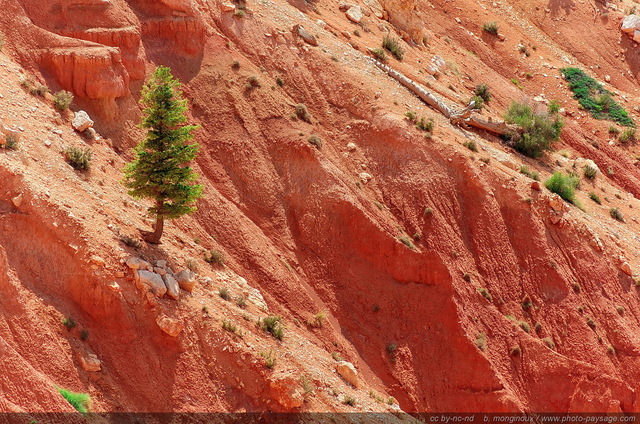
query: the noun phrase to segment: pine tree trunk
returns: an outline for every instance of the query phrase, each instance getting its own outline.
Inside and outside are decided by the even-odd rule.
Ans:
[[[161,237],[163,233],[164,221],[164,215],[158,213],[154,227],[154,231],[149,233],[145,234],[145,241],[151,244],[159,244]],[[163,206],[163,201],[157,201],[157,210],[160,212]]]

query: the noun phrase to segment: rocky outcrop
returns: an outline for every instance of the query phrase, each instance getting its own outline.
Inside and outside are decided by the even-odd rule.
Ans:
[[[636,42],[640,42],[640,16],[638,15],[632,14],[625,17],[622,22],[621,27],[621,31],[629,35]]]
[[[167,334],[172,337],[177,337],[184,328],[184,324],[178,320],[171,318],[164,314],[157,316],[156,323],[160,328],[160,329]]]
[[[75,130],[79,132],[82,132],[88,129],[93,127],[94,121],[90,119],[89,115],[82,109],[74,114],[74,117],[72,121],[72,125]]]
[[[158,297],[164,296],[167,292],[167,288],[164,281],[161,276],[153,272],[142,270],[134,271],[136,277],[136,281],[138,288],[144,291],[149,291]]]
[[[102,367],[101,366],[101,362],[95,354],[86,352],[78,352],[77,357],[81,367],[86,371],[93,372],[97,372],[101,371]]]
[[[271,396],[277,403],[287,410],[298,408],[302,406],[304,402],[304,398],[299,387],[299,380],[296,379],[290,376],[283,377],[274,379],[269,382],[269,388]]]
[[[205,40],[205,29],[203,23],[199,20],[193,17],[185,16],[187,17],[171,17],[151,19],[142,22],[142,35],[143,39],[149,38],[158,41],[157,45],[159,49],[167,49],[179,53],[190,55],[196,55],[202,52]]]
[[[345,361],[341,361],[336,364],[336,370],[341,377],[346,381],[353,386],[357,388],[359,385],[357,374],[357,371],[352,363]]]
[[[409,38],[418,43],[421,43],[424,35],[422,20],[417,12],[417,0],[382,0],[382,6],[387,13],[389,18],[389,22],[397,29],[405,34],[404,38]]]

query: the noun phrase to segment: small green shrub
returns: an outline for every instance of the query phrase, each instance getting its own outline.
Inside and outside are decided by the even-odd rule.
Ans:
[[[397,60],[402,61],[404,54],[404,49],[400,45],[399,40],[388,35],[385,35],[384,39],[383,37],[382,47],[390,52]]]
[[[465,141],[463,144],[466,148],[474,152],[478,152],[478,149],[476,144],[475,141]]]
[[[525,155],[533,158],[537,158],[545,151],[552,150],[552,144],[559,139],[563,124],[558,114],[534,113],[531,106],[521,103],[513,102],[509,107],[505,115],[505,122],[517,125],[521,130],[513,132],[509,137],[516,150]]]
[[[80,338],[82,341],[86,341],[88,339],[89,335],[89,331],[86,329],[82,329],[80,332]]]
[[[587,318],[586,323],[587,321],[587,324],[590,328],[595,329],[596,325],[595,321],[591,318]]]
[[[394,354],[397,350],[397,344],[393,343],[391,343],[387,345],[386,349],[389,354]]]
[[[284,81],[281,77],[277,77],[276,80],[276,82],[279,87],[283,87],[284,85]]]
[[[231,300],[231,296],[229,291],[228,288],[224,287],[221,287],[218,291],[219,296],[223,299],[228,301]]]
[[[383,63],[387,62],[388,59],[384,49],[380,48],[375,48],[371,50],[371,52],[375,57],[377,60]]]
[[[308,138],[308,142],[314,146],[319,150],[321,149],[323,143],[321,138],[317,135],[313,134]]]
[[[77,324],[73,318],[74,317],[68,317],[64,319],[63,319],[62,323],[69,331],[77,326]]]
[[[636,132],[635,128],[627,128],[619,135],[618,140],[622,143],[627,143],[634,142],[636,139]]]
[[[236,298],[235,302],[238,307],[242,308],[246,308],[247,304],[247,300],[244,295],[240,295]]]
[[[411,111],[407,111],[404,115],[406,118],[408,120],[413,123],[416,123],[417,121],[417,116],[415,112]]]
[[[279,340],[282,340],[284,335],[284,329],[281,320],[281,316],[267,316],[261,320],[259,324],[262,329],[272,334],[272,336]]]
[[[237,326],[236,324],[229,320],[223,319],[222,322],[222,328],[227,331],[242,337],[242,333],[241,331]]]
[[[305,104],[300,103],[295,106],[295,114],[297,118],[305,122],[310,123],[312,122],[312,116],[309,112]]]
[[[482,110],[482,109],[484,106],[484,101],[482,97],[478,96],[474,96],[469,100],[469,104],[471,104],[471,102],[475,102],[474,103],[473,109],[478,110]]]
[[[590,199],[594,201],[595,203],[600,204],[601,204],[601,200],[597,194],[595,192],[591,191],[588,195]]]
[[[589,179],[593,179],[596,177],[597,173],[597,169],[594,167],[589,165],[585,165],[583,169],[583,173],[585,177]]]
[[[316,313],[313,318],[308,320],[307,324],[311,327],[320,328],[322,328],[326,319],[327,312],[323,311],[319,311],[321,312]]]
[[[231,65],[232,68],[237,70],[237,69],[241,68],[239,67],[241,66],[239,61],[235,60],[234,60]]]
[[[571,203],[575,203],[575,190],[578,185],[579,181],[576,177],[569,175],[565,175],[558,171],[553,174],[550,178],[545,181],[545,186],[552,192],[557,194],[565,200]]]
[[[531,171],[528,167],[527,165],[522,165],[520,168],[519,172],[524,175],[536,181],[539,181],[539,175],[538,171]]]
[[[541,339],[546,346],[551,349],[555,349],[556,346],[552,338],[548,337]]]
[[[18,146],[18,144],[17,137],[13,134],[10,133],[5,136],[5,142],[3,146],[6,149],[13,150],[17,150]]]
[[[434,126],[434,122],[433,119],[429,118],[428,120],[421,116],[420,120],[417,121],[416,126],[419,129],[423,131],[429,132],[429,133],[433,131]]]
[[[519,356],[521,353],[521,348],[518,346],[514,346],[510,351],[510,355],[513,356]]]
[[[277,359],[274,353],[270,350],[268,353],[262,352],[260,355],[264,358],[265,362],[265,366],[270,369],[274,368]]]
[[[530,327],[528,323],[524,321],[519,321],[518,324],[525,332],[530,333]]]
[[[490,302],[492,302],[492,296],[487,288],[479,288],[478,291],[484,298]]]
[[[214,250],[209,250],[204,253],[204,260],[208,263],[221,266],[223,265],[225,260],[224,255],[224,254],[218,251]]]
[[[257,77],[255,76],[250,76],[247,81],[247,89],[249,90],[255,88],[262,86],[261,85]]]
[[[497,22],[485,22],[482,27],[482,30],[487,33],[494,35],[497,35],[499,30],[499,26],[498,26]]]
[[[490,87],[486,84],[482,83],[484,84],[479,84],[475,87],[474,94],[476,96],[482,98],[484,102],[488,102],[491,100],[492,96],[490,92]]]
[[[345,395],[343,399],[342,403],[349,406],[355,406],[356,402],[356,398],[350,395]]]
[[[89,409],[90,405],[90,395],[83,393],[78,393],[72,392],[66,389],[58,388],[59,393],[80,413],[87,413]]]
[[[68,163],[76,170],[83,171],[90,169],[90,163],[92,159],[92,154],[91,149],[87,147],[83,149],[76,147],[68,147],[64,152],[65,158]]]
[[[625,222],[625,220],[622,213],[617,207],[612,207],[614,208],[610,208],[609,212],[611,217],[618,221],[623,222]]]
[[[74,98],[73,94],[66,90],[62,90],[53,94],[53,101],[54,107],[60,111],[64,111],[68,110]]]

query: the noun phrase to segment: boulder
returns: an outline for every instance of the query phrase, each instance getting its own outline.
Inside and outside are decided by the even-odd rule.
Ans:
[[[360,180],[364,183],[368,183],[373,177],[371,174],[364,172],[363,172],[359,174],[359,176]]]
[[[141,269],[152,270],[152,268],[149,263],[139,258],[135,257],[128,257],[125,261],[125,263],[129,268],[134,270]]]
[[[79,132],[82,132],[89,128],[93,127],[94,122],[90,118],[88,114],[85,111],[81,110],[76,112],[72,121],[72,125],[75,130]]]
[[[383,19],[384,15],[383,9],[378,0],[364,0],[364,3],[372,12],[378,19]]]
[[[101,362],[96,355],[92,353],[82,352],[78,352],[77,357],[80,364],[82,368],[86,371],[93,372],[97,372],[101,371]]]
[[[304,403],[304,399],[299,386],[299,380],[289,376],[269,381],[269,388],[272,399],[283,407],[288,410],[301,407]]]
[[[180,288],[188,292],[192,292],[195,285],[194,273],[189,270],[185,269],[173,275],[173,276],[178,283]]]
[[[179,283],[170,274],[166,274],[162,276],[162,277],[166,287],[167,291],[167,296],[173,299],[177,300],[179,296]]]
[[[625,33],[632,34],[637,30],[640,29],[640,16],[633,14],[627,16],[623,19],[621,27],[621,31]]]
[[[222,12],[227,12],[225,13],[234,12],[235,10],[235,5],[228,3],[223,3],[225,2],[221,3],[221,8]]]
[[[352,363],[345,361],[339,361],[336,365],[336,370],[341,377],[350,384],[356,388],[357,388],[359,384],[357,376],[357,371]]]
[[[175,319],[171,318],[164,314],[162,314],[157,317],[156,322],[163,332],[173,337],[177,337],[184,327],[183,323]]]
[[[354,152],[357,148],[356,144],[352,142],[351,142],[347,144],[347,150],[351,152]]]
[[[624,273],[629,276],[632,276],[633,274],[630,266],[628,262],[625,261],[620,264],[620,270]]]
[[[553,211],[561,213],[565,211],[566,206],[565,206],[564,202],[560,196],[556,194],[553,194],[549,199],[548,203],[551,208]]]
[[[539,181],[533,181],[531,184],[531,189],[539,191],[541,191],[541,186]]]
[[[21,205],[23,200],[23,195],[22,193],[12,198],[12,202],[13,204],[16,208],[20,208]]]
[[[167,292],[167,288],[161,276],[155,273],[149,271],[143,270],[137,271],[139,279],[139,287],[142,288],[146,287],[151,292],[158,297],[164,296]]]
[[[347,10],[346,13],[347,18],[351,21],[355,23],[360,23],[364,17],[363,12],[360,6],[353,6]]]
[[[302,38],[305,42],[313,46],[317,46],[318,44],[316,37],[303,28],[300,24],[294,26],[293,30],[294,34],[296,34]]]

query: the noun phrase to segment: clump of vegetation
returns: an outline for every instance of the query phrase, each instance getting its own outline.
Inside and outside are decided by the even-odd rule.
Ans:
[[[463,144],[466,148],[474,152],[478,152],[477,143],[476,145],[475,141],[465,141]]]
[[[545,151],[552,150],[552,144],[559,139],[563,125],[562,121],[557,113],[536,113],[531,106],[521,103],[513,102],[509,107],[505,115],[505,122],[517,125],[521,131],[515,131],[510,136],[510,140],[517,151],[525,155],[533,158],[537,158]]]
[[[405,115],[406,119],[413,123],[416,123],[417,121],[417,117],[416,113],[410,110],[406,112],[405,111],[404,117]]]
[[[416,123],[416,127],[421,130],[430,133],[433,131],[434,123],[433,119],[429,118],[428,120],[423,117],[421,117]]]
[[[597,194],[595,192],[591,191],[588,195],[590,199],[594,201],[595,203],[600,204],[601,204],[601,200]]]
[[[254,88],[260,87],[261,85],[258,79],[254,76],[250,76],[247,81],[247,87],[246,85],[247,90],[250,90]]]
[[[62,324],[68,329],[66,330],[70,330],[76,327],[78,325],[77,324],[73,317],[67,317],[62,320]]]
[[[498,26],[497,22],[485,22],[482,27],[482,30],[487,33],[494,35],[497,35],[499,30],[499,26]]]
[[[510,351],[510,355],[513,356],[519,356],[521,353],[521,348],[518,346],[514,346]]]
[[[556,346],[552,338],[548,337],[541,339],[544,344],[551,349],[555,349]]]
[[[283,87],[284,85],[284,81],[281,77],[277,77],[276,80],[276,82],[279,87]]]
[[[519,321],[518,324],[526,333],[530,333],[530,326],[527,322],[523,321]]]
[[[236,325],[236,324],[229,320],[223,319],[222,322],[222,328],[227,331],[242,337],[242,333],[241,331]]]
[[[483,352],[486,348],[487,343],[486,339],[486,335],[484,332],[480,332],[482,333],[477,334],[474,344]]]
[[[614,208],[610,208],[609,212],[611,217],[618,221],[622,222],[626,222],[622,213],[617,207],[612,207]]]
[[[528,167],[527,165],[522,165],[520,168],[519,172],[524,175],[536,181],[539,181],[539,175],[538,171],[531,171]]]
[[[218,291],[219,296],[223,299],[228,301],[231,300],[231,296],[229,291],[228,288],[224,287],[221,287]]]
[[[564,174],[558,171],[553,174],[549,179],[545,181],[545,186],[552,192],[557,194],[565,200],[571,203],[575,203],[575,189],[578,187],[579,179],[572,175]]]
[[[64,150],[65,159],[75,170],[84,171],[89,169],[92,158],[92,154],[91,149],[87,147],[83,149],[76,147],[69,147]]]
[[[259,321],[259,325],[263,330],[268,332],[272,334],[272,336],[279,340],[282,340],[284,335],[284,328],[281,321],[281,316],[267,316]]]
[[[268,351],[270,352],[262,352],[260,355],[264,358],[265,362],[265,366],[270,369],[271,369],[275,366],[277,358],[276,357],[272,350]]]
[[[585,165],[583,169],[583,173],[585,177],[589,179],[593,179],[595,178],[597,173],[597,169],[594,167],[589,165]]]
[[[241,66],[239,61],[235,60],[232,63],[231,67],[236,70],[240,68],[240,66]]]
[[[305,122],[310,123],[312,122],[312,116],[308,110],[305,104],[300,103],[295,106],[295,116],[299,119]]]
[[[70,92],[65,90],[61,90],[53,94],[53,101],[54,107],[60,111],[64,111],[68,110],[74,98],[73,94]]]
[[[574,97],[584,109],[590,112],[595,119],[609,119],[624,126],[635,127],[635,124],[626,111],[613,99],[610,92],[605,89],[596,81],[577,68],[564,68],[560,70],[568,83],[570,89],[574,92]]]
[[[89,409],[90,405],[90,395],[83,393],[76,393],[62,388],[58,388],[59,393],[80,413],[87,413]]]
[[[627,128],[619,135],[618,140],[622,143],[630,143],[636,141],[636,132],[635,128]]]
[[[398,240],[412,250],[416,249],[415,248],[410,238],[406,236],[400,236],[398,239]]]
[[[591,318],[587,318],[586,323],[587,321],[587,324],[590,328],[595,329],[596,325],[595,321]]]
[[[343,399],[342,403],[349,406],[355,406],[356,402],[356,398],[350,395],[345,395]]]
[[[319,328],[323,327],[324,321],[325,323],[327,313],[325,311],[321,311],[317,313],[312,318],[308,320],[307,324],[312,327]]]
[[[384,39],[383,37],[382,47],[387,50],[399,61],[403,60],[404,53],[404,49],[400,45],[399,40],[389,35],[385,35]]]
[[[528,311],[533,305],[533,304],[530,297],[527,295],[525,295],[522,300],[521,302],[521,306],[523,310]]]
[[[208,263],[221,266],[224,264],[224,254],[218,251],[214,250],[209,250],[204,253],[204,260]]]
[[[5,136],[5,143],[1,146],[6,149],[13,150],[17,150],[18,144],[17,137],[13,134],[10,133]]]
[[[484,102],[488,102],[491,100],[492,96],[490,92],[490,88],[487,84],[481,83],[483,84],[479,84],[475,87],[474,94],[476,97],[480,97]]]
[[[321,138],[317,135],[313,134],[308,138],[308,142],[314,146],[319,150],[321,149],[323,143]]]
[[[479,288],[478,291],[482,296],[490,302],[492,302],[492,296],[487,288]]]
[[[247,300],[244,295],[240,295],[236,298],[235,302],[238,307],[242,308],[246,308],[247,304]]]
[[[616,310],[620,315],[624,315],[625,312],[625,308],[623,306],[619,305],[617,307],[616,305]]]
[[[375,57],[375,58],[381,62],[385,63],[388,59],[384,49],[380,48],[375,48],[371,50],[371,52]]]

